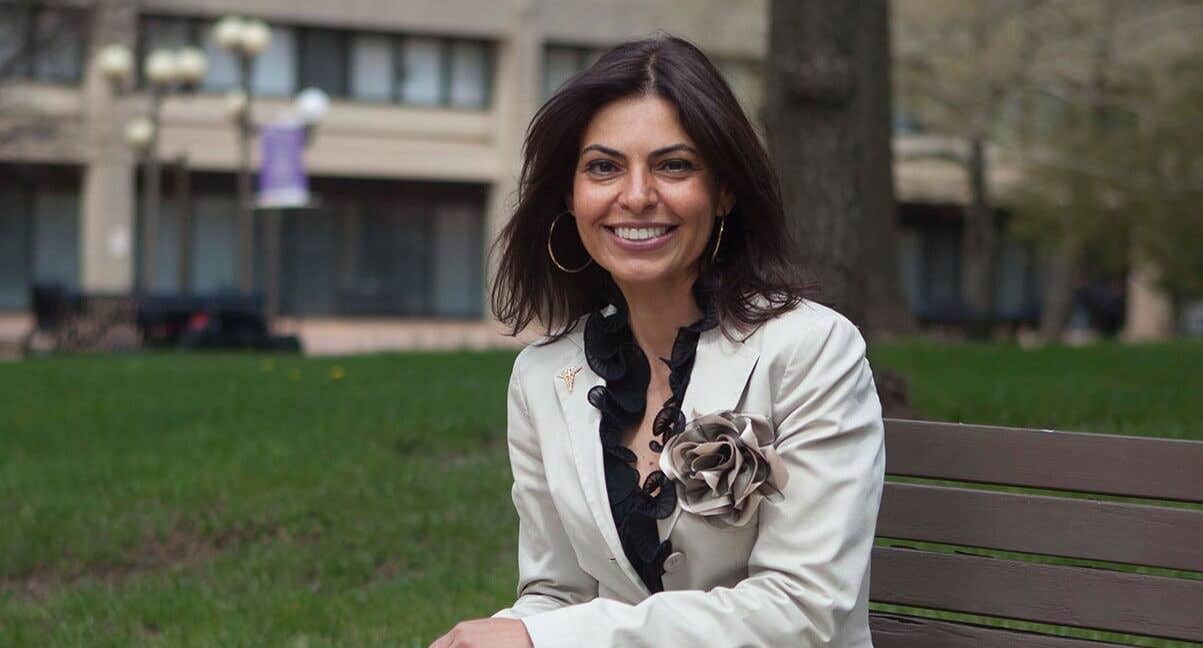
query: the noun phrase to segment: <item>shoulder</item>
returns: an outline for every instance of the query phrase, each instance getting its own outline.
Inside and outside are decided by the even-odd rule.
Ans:
[[[811,300],[803,300],[797,306],[766,321],[753,335],[759,335],[762,352],[782,351],[791,353],[815,351],[820,347],[834,344],[842,348],[864,346],[864,340],[858,328],[845,316],[832,308]]]
[[[758,328],[752,337],[758,338],[757,343],[762,361],[767,360],[781,371],[796,375],[817,364],[833,363],[842,364],[858,362],[865,357],[866,343],[860,331],[846,316],[831,308],[811,300],[804,300],[796,306],[768,320]]]
[[[573,362],[579,362],[583,355],[583,341],[584,321],[587,316],[580,316],[571,332],[553,341],[551,336],[542,336],[522,348],[515,360],[513,368],[513,380],[521,380],[523,375],[540,374],[549,369],[557,369]]]

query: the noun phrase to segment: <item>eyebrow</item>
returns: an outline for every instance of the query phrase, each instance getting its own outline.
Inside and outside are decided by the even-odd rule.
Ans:
[[[697,151],[692,147],[684,143],[679,143],[651,151],[651,156],[656,157],[683,150],[697,154]],[[590,144],[581,150],[581,155],[591,150],[596,150],[604,154],[620,158],[626,159],[626,155],[614,149],[598,144]]]

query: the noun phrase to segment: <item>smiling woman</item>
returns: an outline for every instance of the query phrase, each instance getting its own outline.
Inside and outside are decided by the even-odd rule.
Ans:
[[[517,355],[509,384],[507,439],[519,520],[517,600],[489,618],[463,621],[433,644],[434,648],[712,645],[871,647],[868,626],[868,564],[885,466],[881,414],[861,335],[845,317],[806,298],[772,166],[740,105],[711,62],[693,44],[667,35],[618,45],[565,85],[537,112],[527,133],[517,209],[495,244],[498,268],[491,295],[493,312],[517,334],[536,321],[546,335]]]
[[[744,331],[796,306],[808,293],[792,251],[774,169],[741,105],[709,59],[690,43],[667,35],[618,45],[565,84],[537,111],[527,132],[517,208],[493,245],[498,267],[491,295],[493,313],[516,334],[536,321],[555,340],[575,329],[581,316],[611,302],[630,287],[673,269],[645,286],[644,294],[675,294],[688,301],[690,273],[714,288],[717,308],[726,326]],[[764,297],[768,304],[756,304],[755,295]]]
[[[629,300],[633,290],[659,296],[692,282],[696,263],[715,232],[717,222],[730,210],[734,199],[728,189],[718,187],[716,179],[680,123],[675,106],[660,96],[643,94],[617,100],[599,109],[582,136],[583,146],[569,199],[580,239],[591,258],[608,271]]]

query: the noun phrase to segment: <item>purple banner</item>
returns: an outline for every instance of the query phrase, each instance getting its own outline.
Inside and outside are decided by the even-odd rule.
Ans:
[[[259,192],[257,198],[257,206],[267,208],[305,207],[309,200],[307,177],[303,162],[303,155],[305,134],[303,125],[289,122],[265,125],[261,130],[261,146],[262,160],[259,175]]]

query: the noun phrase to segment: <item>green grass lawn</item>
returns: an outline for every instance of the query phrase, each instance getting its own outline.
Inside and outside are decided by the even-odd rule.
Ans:
[[[229,355],[156,355],[61,358],[0,365],[0,645],[306,645],[425,645],[459,619],[485,616],[513,601],[516,521],[509,498],[509,472],[505,449],[505,388],[513,352],[400,354],[331,359]],[[907,374],[917,407],[929,418],[1187,438],[1203,437],[1203,344],[1024,351],[1012,346],[936,345],[913,343],[878,348],[873,362]]]

